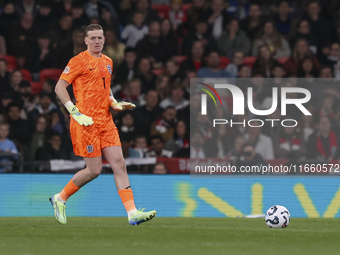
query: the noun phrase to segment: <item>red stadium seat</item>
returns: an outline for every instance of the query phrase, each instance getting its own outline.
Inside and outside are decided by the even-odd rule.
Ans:
[[[152,3],[151,8],[157,11],[159,16],[160,16],[160,18],[164,19],[169,17],[169,14],[170,6],[169,6],[165,4],[153,4]]]
[[[42,83],[38,82],[31,82],[32,92],[32,94],[38,94],[42,89]]]
[[[254,56],[250,56],[252,57],[245,57],[243,63],[250,67],[251,68],[253,67],[254,63],[255,63],[257,58]]]
[[[287,62],[289,58],[290,57],[284,57],[276,59],[280,64],[283,64]]]
[[[53,79],[57,82],[59,79],[59,78],[63,71],[63,69],[44,69],[39,72],[40,82],[42,85],[46,79]]]
[[[4,58],[7,62],[7,71],[11,71],[10,72],[14,69],[18,68],[18,64],[17,60],[14,56],[4,55],[0,55],[0,58]]]
[[[220,68],[222,69],[226,68],[227,65],[229,65],[230,61],[227,57],[221,56],[220,59]]]
[[[186,56],[174,56],[173,58],[177,63],[178,67],[181,63],[182,62],[188,57]]]
[[[153,72],[153,73],[158,76],[158,75],[166,72],[166,69],[156,69],[151,71]]]
[[[32,81],[31,74],[29,71],[30,70],[25,69],[21,69],[22,74],[23,76],[23,80],[29,81],[30,82]]]

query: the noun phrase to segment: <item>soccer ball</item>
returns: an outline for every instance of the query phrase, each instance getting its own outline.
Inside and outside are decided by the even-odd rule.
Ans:
[[[274,205],[268,209],[265,215],[265,221],[267,225],[271,228],[286,228],[290,222],[290,214],[288,210],[288,209],[283,206],[278,205]]]

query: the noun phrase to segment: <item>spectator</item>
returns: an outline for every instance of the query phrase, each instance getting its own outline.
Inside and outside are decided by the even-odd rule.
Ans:
[[[144,14],[145,19],[144,22],[147,25],[152,25],[150,24],[156,21],[158,23],[162,21],[158,15],[157,11],[154,10],[150,8],[149,1],[147,0],[137,0],[136,3],[136,11],[141,13]],[[132,19],[132,15],[131,14],[128,20],[130,20]]]
[[[195,41],[192,46],[191,51],[191,56],[190,56],[181,63],[180,67],[180,71],[183,79],[184,79],[188,70],[194,70],[198,71],[201,68],[206,66],[207,64],[205,60],[203,55],[204,53],[204,49],[202,41]]]
[[[164,110],[164,111],[161,118],[153,122],[152,123],[150,129],[150,136],[159,135],[163,138],[161,139],[166,143],[172,136],[173,138],[174,129],[176,122],[176,111],[174,107],[170,106]]]
[[[273,22],[266,22],[262,31],[259,36],[259,38],[254,41],[252,53],[253,56],[256,56],[258,53],[259,46],[264,45],[268,45],[271,53],[275,59],[285,57],[289,57],[291,53],[290,47],[288,41],[282,36],[278,33]]]
[[[232,145],[231,142],[230,137],[228,137],[227,132],[227,126],[225,125],[219,125],[215,127],[214,126],[212,138],[206,140],[204,145],[205,155],[208,158],[225,158],[227,154],[230,150]]]
[[[297,131],[299,130],[295,127],[287,127],[287,126],[282,128],[281,132],[274,137],[274,146],[276,158],[281,158],[297,160],[304,156],[305,156],[306,151],[305,144],[302,134]]]
[[[189,105],[186,107],[182,109],[177,112],[178,119],[180,119],[184,121],[188,129],[190,126],[190,116],[197,116],[201,109],[201,96],[199,93],[195,92],[192,92],[190,96]]]
[[[247,36],[246,33],[239,29],[239,22],[235,19],[234,19],[230,21],[230,22],[227,26],[227,30],[223,32],[221,36],[218,40],[218,46],[222,54],[222,55],[226,56],[230,58],[236,52],[240,52],[244,54],[242,55],[248,55],[250,51],[250,41]]]
[[[119,35],[120,34],[116,32],[119,31],[120,31],[120,23],[116,15],[117,14],[113,15],[112,12],[108,9],[110,8],[104,8],[102,11],[100,18],[100,23],[105,31],[115,31],[115,34],[117,38]]]
[[[180,82],[179,81],[175,81],[171,86],[171,96],[165,99],[160,102],[160,107],[164,109],[165,109],[170,106],[174,107],[177,111],[178,110],[185,108],[188,104],[189,106],[189,101],[187,100],[183,97],[184,93],[184,88]]]
[[[313,59],[311,58],[306,57],[306,58],[302,60],[301,65],[298,70],[297,77],[300,78],[314,78],[318,77],[318,74],[317,69],[313,64]]]
[[[37,32],[41,34],[51,30],[56,26],[58,22],[57,18],[55,14],[52,10],[52,3],[49,1],[43,1],[39,6],[38,13],[36,17],[34,19],[34,27],[37,31]]]
[[[130,145],[129,141],[122,139],[121,142],[122,147],[122,151],[124,159],[129,158],[140,158],[140,155],[138,151],[130,147]],[[131,171],[136,170],[136,166],[126,166],[129,168],[126,170]]]
[[[55,9],[57,9],[57,12],[59,16],[58,18],[60,18],[60,16],[67,13],[71,13],[72,11],[72,4],[73,0],[61,0],[60,2],[59,0],[55,6]]]
[[[304,39],[300,39],[296,41],[292,56],[291,55],[287,62],[283,66],[288,76],[289,75],[297,75],[298,69],[301,64],[302,60],[308,57],[312,58],[313,64],[318,70],[320,67],[320,65],[318,61],[312,54],[308,47],[307,41]]]
[[[27,14],[31,15],[32,17],[36,17],[38,10],[37,1],[33,0],[23,0],[18,2],[17,1],[15,8],[17,14],[22,17],[22,15]]]
[[[279,65],[279,63],[274,59],[269,47],[270,46],[264,45],[263,45],[259,47],[259,48],[256,62],[254,63],[253,70],[256,71],[262,75],[263,77],[270,78],[273,70],[275,66]]]
[[[328,116],[323,116],[319,118],[318,129],[312,134],[308,137],[307,146],[307,158],[317,160],[329,160],[333,159],[336,154],[338,145],[338,140],[335,134],[331,129],[331,122]]]
[[[141,57],[150,56],[151,56],[156,64],[159,68],[169,59],[173,56],[171,51],[167,50],[172,47],[171,46],[167,41],[162,40],[160,32],[160,25],[157,21],[153,22],[149,25],[149,35],[147,35],[141,40],[137,43],[136,48],[137,55]],[[142,1],[146,1],[144,0],[139,0]]]
[[[193,159],[198,159],[206,158],[206,150],[204,150],[205,148],[203,147],[205,141],[203,133],[199,131],[195,131],[193,132],[192,132],[190,140],[191,141],[190,154],[184,156],[187,156]],[[179,155],[185,151],[183,149],[179,151],[178,152],[176,155]]]
[[[184,121],[183,120],[179,120],[181,121],[178,121],[175,129],[174,136],[167,141],[165,145],[165,149],[170,151],[174,154],[180,149],[189,147],[189,136],[187,132],[187,130],[188,130]]]
[[[89,22],[87,15],[85,13],[84,6],[81,2],[77,1],[72,1],[71,11],[72,15],[72,19],[73,29],[78,29],[86,26]]]
[[[178,71],[178,67],[175,61],[173,60],[168,60],[166,63],[166,74],[169,75],[169,82],[171,83],[178,79],[180,79],[180,75]]]
[[[135,138],[137,134],[136,124],[134,120],[133,114],[129,111],[124,111],[121,118],[121,124],[120,122],[117,126],[119,133],[120,137],[122,140],[126,140],[128,142],[135,140]]]
[[[152,174],[168,174],[169,172],[169,171],[165,165],[166,164],[159,162],[161,163],[156,163],[154,167],[152,172],[154,173]]]
[[[97,18],[101,17],[103,12],[106,10],[108,10],[114,18],[116,15],[116,13],[112,5],[108,1],[92,0],[88,0],[84,7],[86,15],[91,19],[92,18]]]
[[[145,154],[148,150],[147,138],[143,135],[137,135],[135,139],[135,145],[134,149],[138,151],[140,155],[141,158],[144,158],[145,156]]]
[[[252,166],[250,167],[257,166],[266,166],[268,165],[264,160],[260,153],[256,152],[256,150],[252,144],[247,143],[243,145],[242,150],[241,157],[238,159],[237,164],[238,167],[243,166]]]
[[[240,51],[235,51],[233,55],[232,62],[226,66],[225,70],[231,78],[236,78],[238,74],[238,70],[239,66],[243,64],[244,58],[244,54]]]
[[[192,123],[193,127],[203,133],[205,141],[211,138],[212,138],[212,133],[213,133],[212,129],[212,125],[209,114],[203,115],[199,112],[198,114],[197,112],[196,119],[194,115],[191,115],[193,119]]]
[[[141,106],[145,104],[144,95],[145,94],[141,94],[142,89],[140,80],[135,78],[136,79],[131,79],[128,83],[128,95],[124,95],[127,97],[122,98],[123,101],[127,101],[132,103],[136,105],[137,107]]]
[[[275,19],[275,26],[277,31],[282,35],[286,37],[288,37],[289,34],[291,30],[292,23],[292,19],[290,14],[291,10],[290,6],[288,2],[289,1],[281,1],[278,6],[278,9],[274,19]]]
[[[134,115],[136,123],[136,126],[138,126],[139,133],[142,134],[147,134],[150,132],[150,128],[152,123],[160,118],[162,114],[162,110],[158,105],[158,98],[157,91],[155,90],[148,90],[150,91],[146,92],[145,97],[146,104],[143,106],[135,108],[132,112]]]
[[[179,26],[185,21],[184,18],[184,14],[182,10],[182,0],[171,0],[170,8],[169,13],[169,18],[172,24],[174,30],[177,30],[178,26]]]
[[[318,37],[312,37],[310,30],[310,27],[309,22],[307,19],[303,19],[297,22],[297,30],[290,40],[290,46],[292,50],[295,47],[296,43],[299,39],[304,39],[307,43],[309,47],[309,48],[314,55],[321,53],[319,52],[320,50],[319,45],[320,45]]]
[[[0,122],[0,152],[13,153],[18,153],[18,151],[15,145],[8,137],[10,127],[8,123],[2,122]],[[10,157],[6,156],[1,156],[0,159],[0,172],[11,171],[15,159],[17,159],[17,156]]]
[[[246,141],[243,136],[239,135],[237,135],[234,140],[233,147],[227,154],[227,156],[233,157],[237,159],[237,158],[241,157],[242,152],[242,148]]]
[[[35,124],[35,129],[33,133],[32,134],[26,155],[26,160],[33,160],[35,159],[36,151],[41,147],[45,147],[46,143],[48,130],[47,125],[48,127],[47,119],[45,115],[41,115],[36,119]]]
[[[57,58],[55,50],[51,47],[50,40],[50,39],[47,35],[41,34],[38,38],[36,43],[34,45],[31,50],[31,54],[28,56],[27,63],[27,67],[32,74],[33,80],[38,81],[39,79],[39,72],[43,69],[49,68],[53,68],[57,67]]]
[[[51,94],[53,103],[57,103],[55,91],[56,81],[53,79],[46,79],[43,84],[42,86],[42,90],[47,92]]]
[[[151,150],[150,150],[146,153],[146,157],[166,157],[170,158],[172,156],[172,152],[164,149],[164,143],[163,139],[161,135],[153,135],[155,136],[151,136],[150,139]]]
[[[211,28],[210,29],[212,32],[213,37],[217,40],[219,39],[224,29],[230,21],[230,17],[228,15],[224,1],[225,0],[214,0],[212,1],[211,2],[211,7],[209,15],[208,23]]]
[[[36,152],[35,159],[38,160],[45,160],[62,159],[66,159],[64,160],[70,159],[69,153],[62,144],[62,142],[61,135],[57,133],[52,133],[49,137],[45,146],[46,147],[39,147]]]
[[[167,98],[170,94],[170,83],[169,79],[170,79],[168,75],[164,74],[161,74],[157,76],[156,84],[156,88],[158,95],[159,101],[161,101]]]
[[[103,54],[107,55],[109,57],[113,60],[113,66],[115,67],[119,65],[123,60],[124,58],[125,46],[124,44],[119,42],[115,34],[112,30],[106,30],[105,33],[105,45],[103,50]]]
[[[220,57],[218,53],[219,52],[213,51],[209,53],[208,58],[208,63],[207,67],[204,67],[198,70],[197,74],[198,78],[230,78],[229,74],[224,70],[226,69],[220,69]]]
[[[124,53],[124,59],[116,69],[115,67],[115,83],[118,84],[124,84],[127,80],[132,79],[132,78],[137,76],[137,67],[136,54],[134,50],[134,49],[126,47]]]
[[[84,42],[85,34],[84,30],[82,29],[76,29],[73,33],[72,35],[73,49],[72,53],[69,55],[75,56],[82,52],[86,50],[86,46]]]
[[[63,120],[63,115],[59,109],[57,107],[52,101],[52,95],[49,93],[45,91],[41,91],[39,94],[39,103],[35,106],[33,110],[28,113],[29,118],[34,121],[35,121],[37,117],[41,114],[45,114],[49,115],[52,111],[57,111],[60,117],[60,120],[64,121]]]
[[[248,127],[247,132],[244,136],[247,142],[253,145],[255,149],[255,152],[259,153],[265,160],[269,160],[274,159],[274,151],[273,144],[271,138],[261,133],[261,122],[257,121],[253,121],[252,123],[252,127]]]
[[[145,58],[141,58],[138,67],[138,77],[142,84],[142,91],[145,92],[149,90],[150,89],[154,89],[157,77],[152,71],[151,66],[151,62],[149,58],[147,57],[143,57]]]
[[[121,34],[121,38],[126,41],[126,46],[134,48],[140,40],[144,38],[144,36],[148,34],[149,30],[149,29],[144,23],[145,15],[141,12],[135,12],[133,16],[133,23],[126,26],[123,30]]]
[[[242,64],[238,67],[237,76],[239,78],[250,78],[251,76],[251,71],[250,67],[244,64]]]
[[[171,47],[169,50],[170,51],[172,56],[179,55],[179,45],[178,38],[175,37],[175,36],[171,22],[169,19],[163,19],[161,23],[161,34],[162,40],[168,42]]]
[[[190,97],[190,93],[193,93],[197,91],[197,87],[190,88],[190,80],[196,78],[197,78],[197,72],[196,74],[195,70],[189,70],[186,72],[186,76],[185,78],[182,82],[182,84],[185,89],[185,91],[184,98],[189,99]]]
[[[2,98],[5,91],[9,91],[11,90],[10,83],[10,72],[7,71],[7,62],[4,58],[0,58],[0,98]]]
[[[207,21],[210,15],[209,4],[205,1],[207,0],[193,0],[191,6],[187,11],[187,20],[185,25],[187,29],[191,30],[195,28],[200,19],[202,21]]]
[[[259,33],[264,23],[264,18],[261,14],[260,6],[257,4],[251,4],[249,8],[249,12],[248,16],[244,19],[240,21],[240,28],[247,33],[248,37],[251,41],[254,41],[255,37],[258,36]]]
[[[320,40],[321,47],[326,46],[329,42],[331,38],[332,31],[332,27],[331,22],[327,19],[321,16],[321,8],[318,0],[314,0],[309,2],[308,7],[308,19],[310,24],[311,30],[311,36],[314,38],[319,38]]]
[[[199,21],[196,25],[194,30],[190,32],[184,37],[182,45],[182,55],[189,56],[191,52],[194,42],[199,41],[201,41],[203,45],[204,49],[204,55],[207,55],[210,51],[215,50],[219,47],[218,46],[214,38],[210,34],[208,31],[208,24],[203,20],[204,21]]]
[[[10,81],[9,92],[15,93],[13,92],[18,92],[19,88],[19,85],[22,80],[23,80],[23,76],[20,70],[21,69],[15,69],[11,72],[10,77]]]
[[[31,52],[32,47],[36,40],[36,32],[33,27],[33,18],[32,14],[28,13],[24,13],[21,17],[19,26],[13,28],[7,45],[8,47],[8,54],[14,56],[18,58],[26,58],[28,57],[30,52]]]
[[[6,2],[8,3],[5,3],[0,16],[0,35],[2,35],[4,36],[6,41],[6,45],[10,44],[9,43],[9,39],[10,35],[13,30],[13,27],[17,27],[19,22],[19,17],[15,11],[14,4],[10,2]]]
[[[24,80],[20,82],[18,91],[19,93],[21,104],[23,108],[24,112],[24,114],[21,114],[22,117],[26,119],[27,119],[27,113],[31,111],[35,106],[38,101],[38,100],[37,96],[33,95],[32,96],[32,91],[31,84],[27,81]]]
[[[337,79],[338,78],[340,77],[340,71],[335,68],[338,64],[338,62],[340,58],[340,44],[336,42],[330,45],[329,53],[327,57],[323,62],[325,62],[322,64],[328,65],[332,67],[334,71],[334,76],[335,74]]]
[[[70,58],[74,56],[71,54],[69,49],[72,49],[72,32],[73,34],[72,28],[73,24],[72,23],[72,15],[70,14],[63,14],[59,21],[59,22],[58,26],[54,29],[49,31],[49,36],[51,40],[52,45],[55,50],[57,55],[58,55],[58,68],[64,68],[67,64]]]
[[[15,143],[20,152],[24,146],[27,145],[30,139],[31,134],[32,130],[30,123],[26,120],[20,117],[21,110],[22,110],[20,105],[17,103],[13,102],[9,104],[8,104],[6,109],[6,113],[7,121],[10,126],[9,133],[8,137]]]

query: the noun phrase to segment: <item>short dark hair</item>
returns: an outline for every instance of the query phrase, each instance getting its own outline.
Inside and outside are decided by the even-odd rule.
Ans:
[[[97,24],[91,24],[87,26],[85,30],[85,36],[88,36],[88,32],[91,31],[100,30],[104,31],[101,25]]]
[[[125,54],[132,52],[136,54],[135,49],[131,47],[126,47],[124,51],[124,55]]]
[[[154,135],[150,137],[150,144],[151,144],[153,140],[159,139],[163,144],[164,142],[163,137],[160,135]]]

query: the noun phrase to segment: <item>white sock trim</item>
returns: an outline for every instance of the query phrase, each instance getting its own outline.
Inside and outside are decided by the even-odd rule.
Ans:
[[[132,210],[128,212],[127,211],[128,217],[129,218],[131,218],[133,214],[138,210],[136,209],[134,209]]]
[[[65,200],[61,199],[60,194],[59,196],[59,192],[56,196],[57,201],[58,201],[65,204],[67,202]]]

